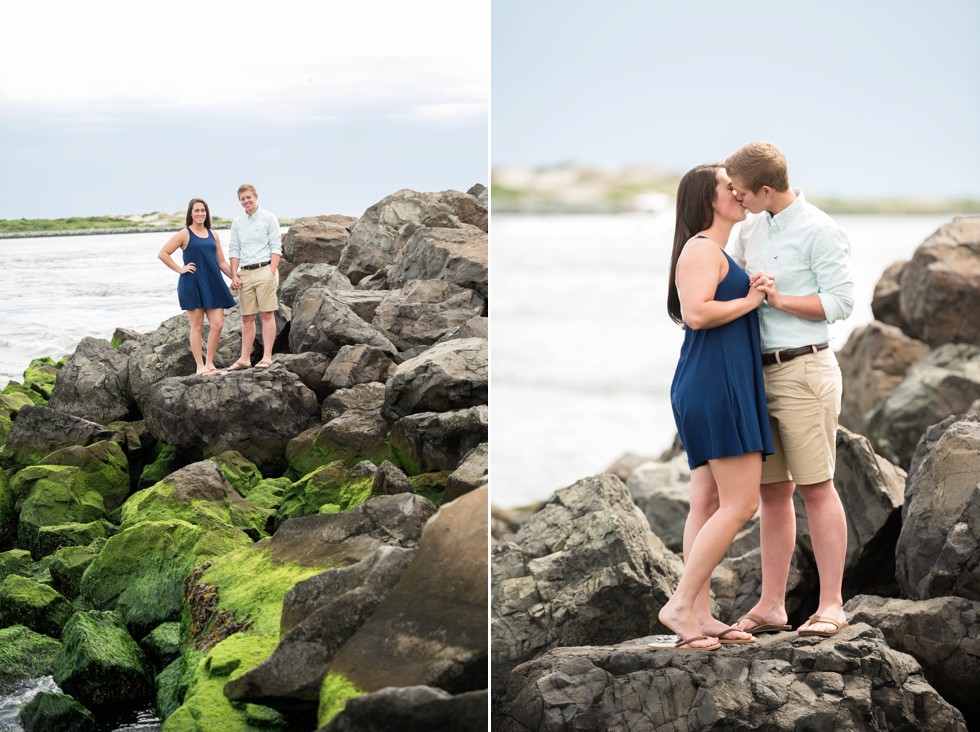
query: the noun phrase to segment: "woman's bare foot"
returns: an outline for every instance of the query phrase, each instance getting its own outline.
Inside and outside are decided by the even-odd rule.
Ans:
[[[831,619],[837,622],[837,627],[831,623],[816,621],[812,622],[808,620],[796,630],[800,631],[802,630],[820,633],[836,633],[840,627],[847,623],[846,616],[840,605],[829,605],[819,607],[812,617],[818,616]]]
[[[718,637],[702,632],[698,621],[691,612],[677,607],[671,599],[661,610],[658,616],[660,622],[676,634],[683,641],[705,635],[705,638],[698,640],[692,640],[685,646],[692,649],[717,647],[719,642]]]
[[[732,627],[710,616],[699,621],[700,634],[711,637],[717,637],[729,642],[736,641],[749,641],[754,639],[751,633],[737,629],[732,629]]]
[[[740,618],[740,620],[732,625],[739,630],[751,633],[756,632],[760,627],[766,630],[773,630],[772,626],[782,626],[787,624],[787,615],[784,607],[763,607],[757,604],[754,608]],[[759,620],[748,617],[753,616]],[[766,622],[759,622],[762,620]]]

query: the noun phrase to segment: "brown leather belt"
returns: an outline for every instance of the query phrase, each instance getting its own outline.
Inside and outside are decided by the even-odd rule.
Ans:
[[[269,265],[272,261],[267,261],[261,263],[241,266],[241,269],[246,270],[253,270],[261,268]]]
[[[799,356],[816,353],[829,347],[829,343],[822,343],[824,344],[813,345],[762,354],[762,361],[764,366],[785,363]]]

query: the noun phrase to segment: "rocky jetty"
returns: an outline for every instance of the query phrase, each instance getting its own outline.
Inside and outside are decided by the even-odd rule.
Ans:
[[[150,334],[119,332],[112,342],[87,337],[64,360],[39,359],[0,394],[0,695],[23,681],[51,675],[61,691],[43,691],[20,711],[24,729],[102,729],[112,709],[155,706],[165,730],[358,729],[476,729],[487,725],[487,434],[488,354],[487,191],[476,185],[468,193],[397,191],[358,216],[326,215],[299,219],[284,235],[274,365],[208,377],[194,376],[185,316],[172,317]],[[241,315],[229,308],[216,363],[230,366],[240,345]]]
[[[843,588],[850,625],[832,638],[804,638],[793,632],[758,637],[756,642],[701,653],[646,647],[665,631],[656,614],[677,582],[683,525],[688,510],[690,473],[677,445],[658,459],[624,458],[606,472],[559,491],[541,507],[494,513],[491,612],[492,652],[491,705],[493,728],[508,731],[593,729],[844,730],[979,730],[977,627],[980,605],[980,333],[980,217],[956,218],[924,242],[910,261],[889,266],[875,291],[875,322],[855,330],[838,356],[845,379],[835,481],[849,521]],[[712,601],[721,620],[734,621],[756,603],[761,581],[758,523],[755,519],[744,528],[712,578]],[[805,512],[797,501],[798,538],[786,589],[790,623],[799,625],[816,609],[818,582]]]

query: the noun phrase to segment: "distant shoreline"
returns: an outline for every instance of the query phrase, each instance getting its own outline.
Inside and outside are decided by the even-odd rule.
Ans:
[[[119,234],[144,233],[166,233],[179,231],[185,228],[184,224],[170,224],[162,226],[121,226],[94,228],[63,229],[59,230],[4,231],[0,231],[0,240],[5,239],[34,238],[68,236]],[[211,227],[217,230],[225,230],[230,228],[232,221],[218,218]],[[280,219],[280,225],[287,228],[294,223],[296,219]]]

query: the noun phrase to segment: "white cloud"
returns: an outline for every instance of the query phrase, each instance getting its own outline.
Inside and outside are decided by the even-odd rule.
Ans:
[[[131,108],[143,111],[183,109],[210,114],[247,112],[248,117],[330,118],[355,115],[416,116],[426,119],[454,119],[489,114],[489,1],[422,0],[408,3],[395,0],[362,0],[356,3],[329,3],[306,0],[286,0],[273,7],[266,3],[180,0],[159,5],[108,0],[93,3],[59,2],[5,4],[0,16],[6,35],[0,50],[0,103],[10,112],[62,112],[95,116]]]

